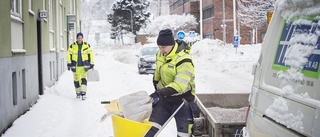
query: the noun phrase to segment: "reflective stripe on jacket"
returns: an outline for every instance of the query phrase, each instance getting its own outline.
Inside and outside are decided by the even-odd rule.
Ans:
[[[160,51],[157,53],[156,62],[156,70],[154,74],[154,79],[155,81],[159,81],[157,86],[159,87],[157,88],[171,87],[176,90],[179,94],[189,91],[194,95],[195,95],[195,81],[194,68],[191,57],[187,52],[189,51],[184,49],[179,48],[179,46],[176,42],[172,50],[167,56],[163,56]]]
[[[90,64],[94,64],[94,57],[90,45],[83,41],[81,51],[81,56],[83,63],[85,69],[88,70],[90,68]],[[67,62],[68,64],[71,63],[72,67],[76,67],[78,63],[77,64],[78,58],[78,46],[77,42],[75,42],[68,48],[67,57]]]

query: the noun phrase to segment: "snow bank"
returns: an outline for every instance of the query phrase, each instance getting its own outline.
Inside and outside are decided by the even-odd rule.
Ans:
[[[238,49],[233,48],[233,45],[228,44],[224,46],[222,41],[218,40],[215,40],[205,39],[194,44],[190,53],[192,55],[195,64],[200,66],[207,64],[214,66],[212,69],[219,69],[221,72],[226,71],[234,71],[247,73],[251,73],[252,65],[257,61],[260,51],[260,46],[241,45]]]

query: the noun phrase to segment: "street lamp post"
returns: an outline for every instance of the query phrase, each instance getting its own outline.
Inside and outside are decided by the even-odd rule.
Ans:
[[[223,37],[224,47],[226,43],[226,31],[225,18],[225,0],[223,0],[223,21],[222,19],[223,27]]]
[[[199,11],[200,13],[200,20],[199,18],[200,22],[200,39],[203,40],[203,27],[202,29],[203,25],[202,22],[203,24],[203,17],[202,4],[202,0],[200,0],[200,5],[199,3],[200,7]]]

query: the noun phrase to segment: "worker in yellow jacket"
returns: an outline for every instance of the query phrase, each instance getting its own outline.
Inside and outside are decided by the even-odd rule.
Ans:
[[[92,50],[89,44],[83,41],[83,35],[81,32],[77,34],[77,41],[70,45],[68,49],[67,56],[67,62],[68,70],[72,69],[74,81],[74,85],[76,90],[76,97],[80,99],[80,95],[84,97],[85,97],[87,89],[87,71],[92,68],[94,67],[94,57],[92,51]]]
[[[177,132],[177,136],[182,137],[187,137],[191,136],[192,132],[193,121],[193,117],[198,117],[199,114],[193,113],[200,110],[194,111],[195,105],[194,101],[195,97],[195,81],[194,68],[191,56],[189,54],[189,49],[187,49],[185,45],[181,44],[180,45],[176,42],[174,40],[172,32],[170,29],[160,30],[157,42],[158,47],[159,45],[159,51],[156,56],[156,69],[154,74],[153,83],[155,88],[155,92],[150,95],[156,103],[154,103],[151,115],[149,121],[153,123],[152,127],[147,133],[144,137],[152,137],[161,129],[164,124],[174,113],[182,103],[184,99],[188,103],[185,103],[177,112],[174,117],[176,122]]]

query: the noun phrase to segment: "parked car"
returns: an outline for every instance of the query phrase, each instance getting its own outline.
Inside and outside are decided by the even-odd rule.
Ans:
[[[311,11],[320,11],[319,0],[310,1],[311,3],[289,0],[295,4],[289,5],[285,5],[288,3],[281,3],[284,7],[277,7],[273,15],[263,42],[259,60],[253,68],[254,79],[252,89],[249,100],[249,107],[247,117],[246,127],[244,130],[244,136],[255,137],[320,137],[320,69],[319,65],[320,59],[320,13]]]
[[[156,55],[159,49],[156,43],[152,43],[148,44],[142,45],[144,46],[140,48],[139,53],[137,56],[139,58],[138,63],[138,70],[139,74],[154,74],[156,67],[156,63],[155,65],[156,59]]]

